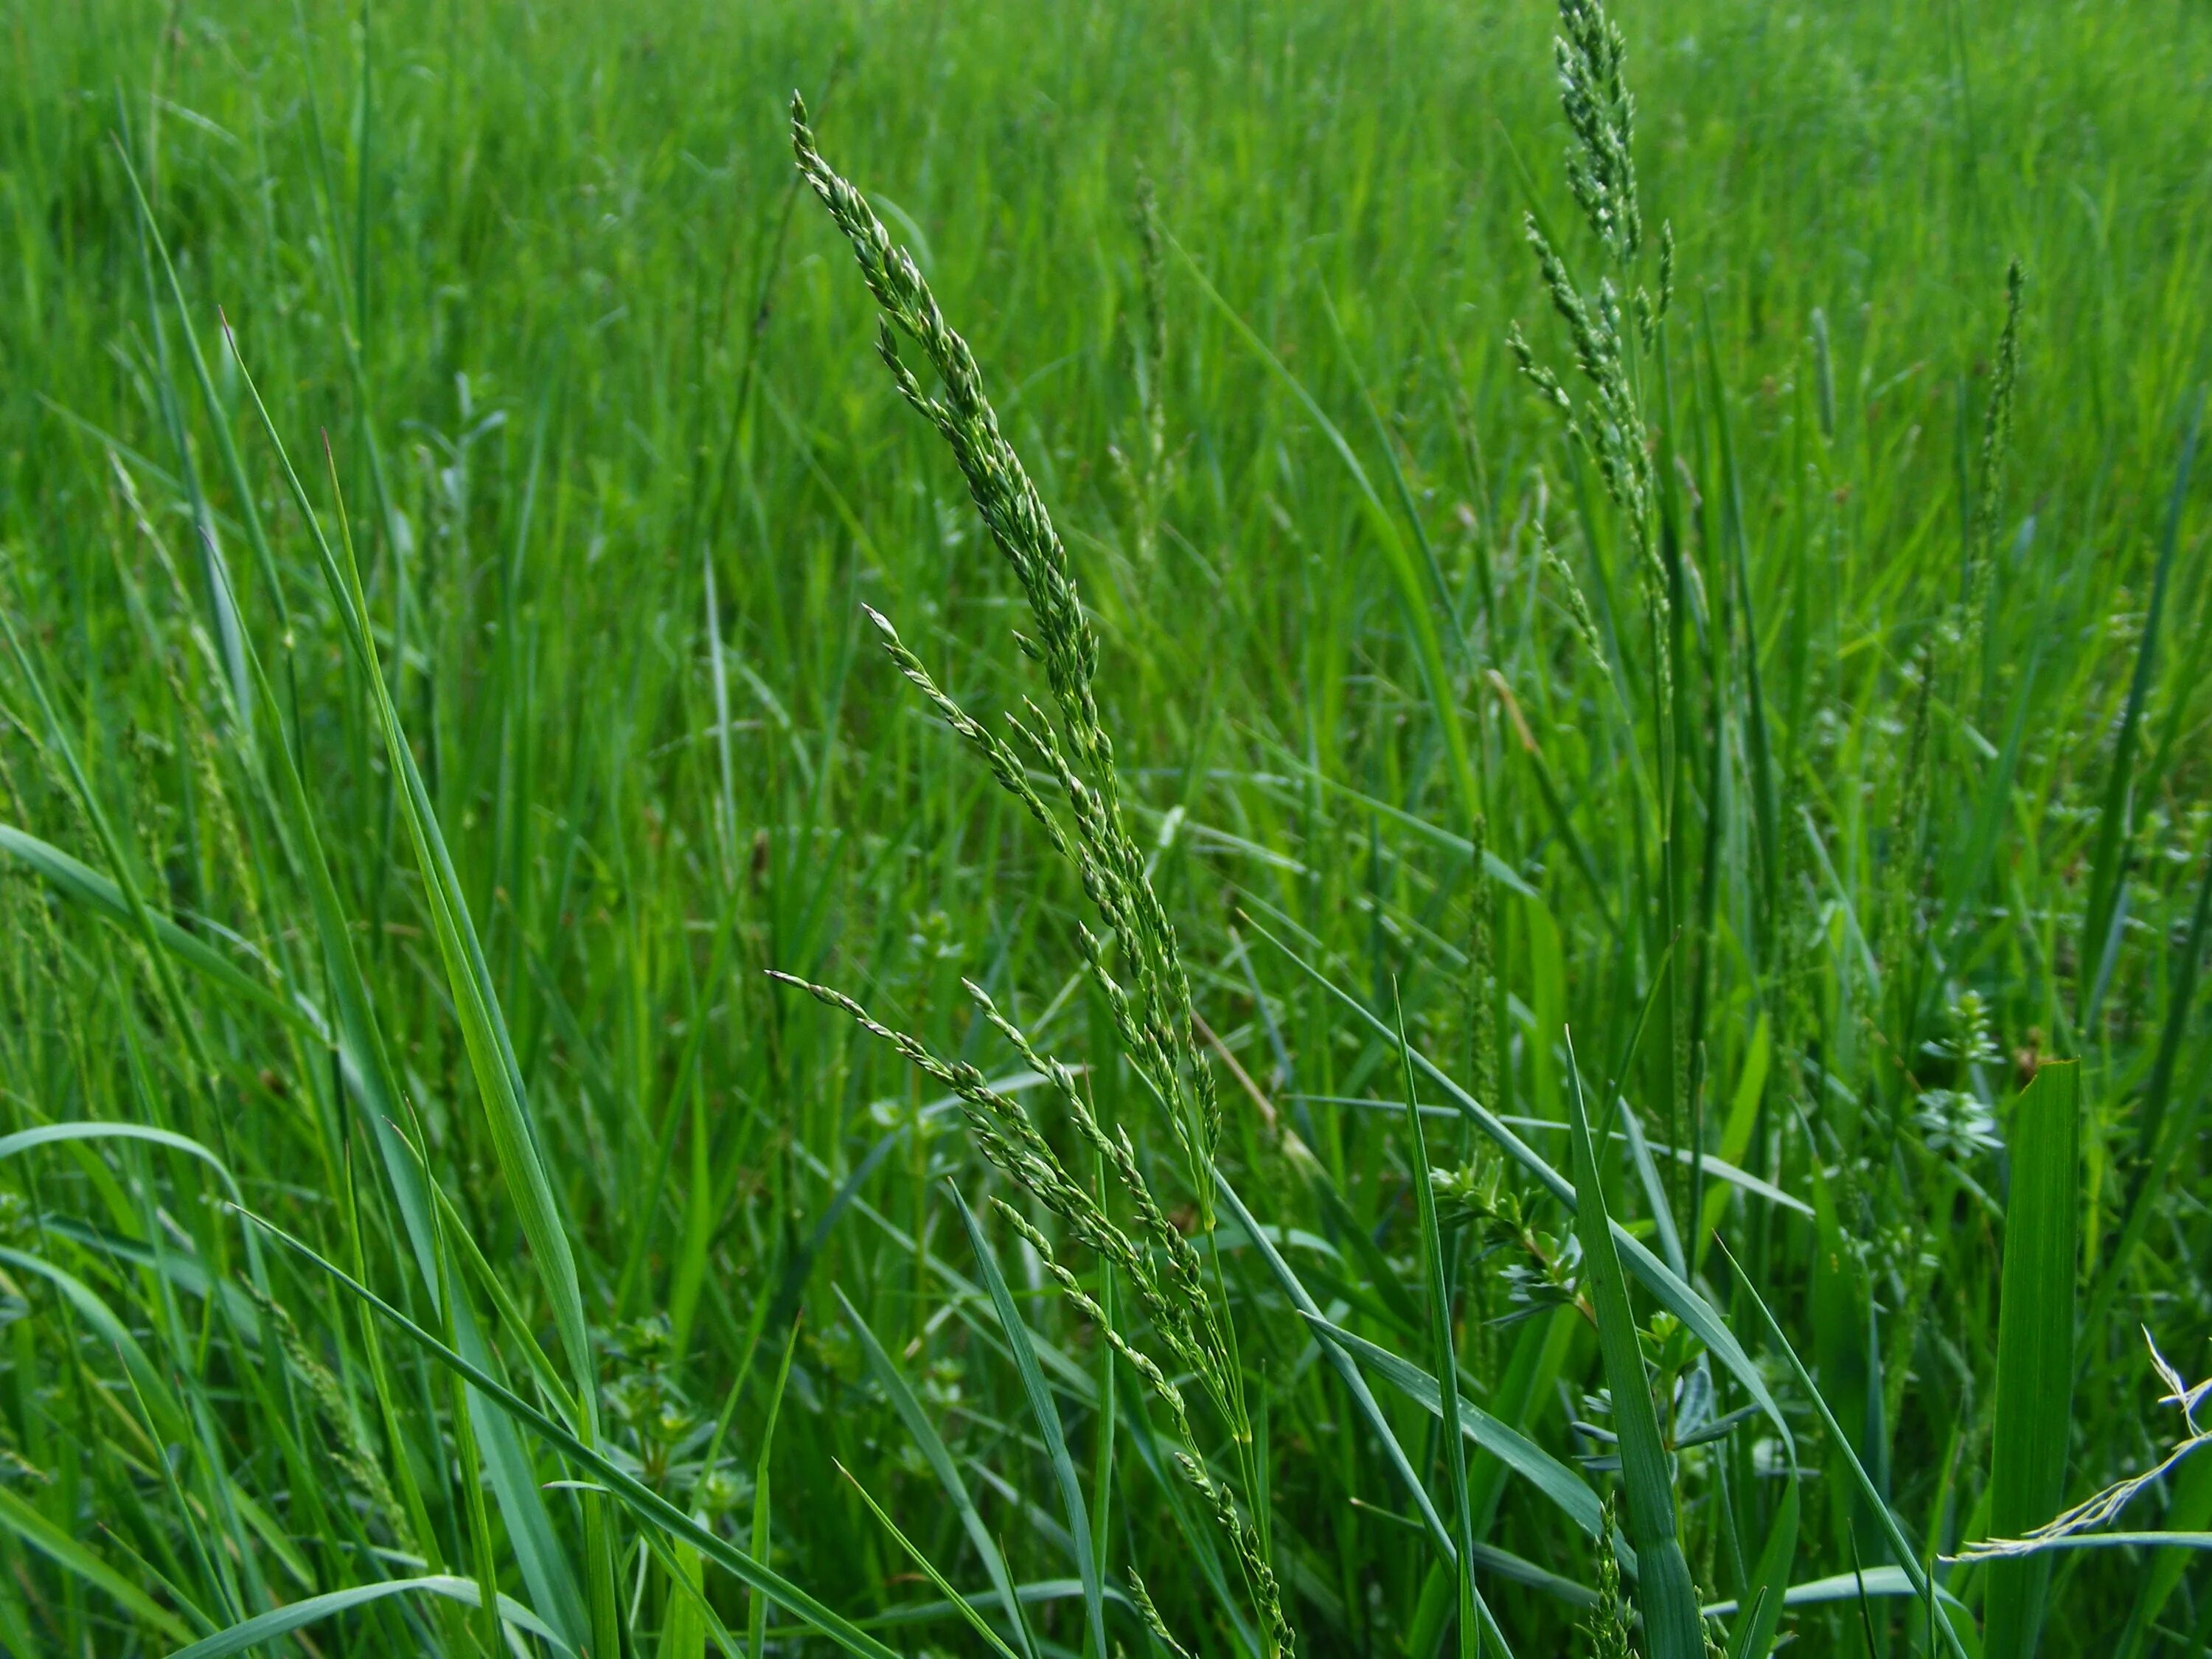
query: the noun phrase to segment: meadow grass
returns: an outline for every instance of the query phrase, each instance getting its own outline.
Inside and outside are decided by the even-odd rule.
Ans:
[[[2198,986],[2212,924],[2212,566],[2197,448],[2212,360],[2212,22],[2191,6],[1391,3],[754,5],[0,0],[0,1653],[983,1653],[1010,1658],[1354,1654],[2196,1654],[2212,1633],[2204,1180],[2212,1035]]]

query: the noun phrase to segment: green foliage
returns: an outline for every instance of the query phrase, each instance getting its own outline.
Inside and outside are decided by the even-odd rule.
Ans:
[[[26,1653],[1127,1655],[1943,1653],[2193,1653],[2206,1632],[2205,1217],[2212,615],[2199,442],[2212,276],[2212,26],[2189,7],[1480,4],[756,5],[1,0],[0,252],[0,1651]]]
[[[2020,1098],[2014,1115],[2013,1176],[2006,1212],[1989,1501],[1990,1530],[1999,1538],[2015,1537],[2057,1513],[2063,1501],[2071,1420],[2075,1299],[2078,1252],[2080,1110],[2078,1061],[2043,1066]],[[2046,1561],[2002,1559],[1989,1567],[1985,1641],[1994,1659],[2028,1659],[2037,1650],[2049,1568]]]

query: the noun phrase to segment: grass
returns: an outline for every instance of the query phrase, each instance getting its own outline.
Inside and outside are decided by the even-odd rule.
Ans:
[[[2212,568],[2197,443],[2212,357],[2211,29],[2190,7],[1643,5],[1516,4],[744,7],[1,2],[0,283],[0,1650],[9,1654],[964,1651],[1066,1656],[1510,1653],[2195,1654],[2212,1631],[2212,1460],[2197,1459],[2212,1030],[2199,987],[2212,908]]]

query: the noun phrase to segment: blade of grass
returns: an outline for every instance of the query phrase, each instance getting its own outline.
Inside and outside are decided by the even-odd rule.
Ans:
[[[2154,677],[2158,636],[2203,413],[2205,393],[2200,389],[2187,425],[2171,491],[2140,642],[2104,791],[2083,916],[2077,1001],[2084,1025],[2094,1020],[2110,969],[2107,960],[2115,943],[2112,923],[2118,901],[2124,850],[2132,839],[2132,804],[2138,781],[2133,776],[2133,763],[2142,720]],[[2154,787],[2155,779],[2141,781],[2146,789]]]
[[[2063,1495],[2074,1374],[2075,1280],[2078,1248],[2080,1109],[2078,1061],[2044,1064],[2018,1100],[2010,1131],[2011,1184],[2006,1208],[1988,1523],[1995,1537],[2018,1538],[2057,1512]],[[1990,1562],[1984,1602],[1984,1637],[1989,1659],[2031,1659],[2038,1645],[2049,1570],[2040,1560]]]
[[[1068,1449],[1057,1407],[1044,1378],[1030,1333],[1006,1285],[993,1251],[957,1186],[946,1183],[975,1255],[982,1278],[1014,1360],[1031,1415],[1036,1421],[1062,1501],[1079,1576],[1084,1583],[1087,1632],[1092,1659],[1108,1659],[1111,1653],[1104,1634],[1101,1579],[1091,1532],[1088,1510]]]
[[[1405,1087],[1407,1143],[1429,1310],[1431,1355],[1439,1391],[1439,1415],[1449,1426],[1460,1422],[1456,1349],[1452,1329],[1449,1279],[1446,1269],[1409,1045],[1405,1038],[1402,1005],[1396,1006],[1398,1047]],[[1455,1524],[1454,1577],[1456,1601],[1457,1649],[1462,1659],[1475,1659],[1480,1650],[1480,1629],[1475,1608],[1481,1598],[1474,1580],[1474,1531],[1464,1453],[1456,1435],[1446,1434],[1443,1448]]]
[[[1583,1534],[1594,1539],[1602,1536],[1602,1506],[1597,1495],[1573,1469],[1469,1400],[1454,1394],[1462,1436],[1494,1455],[1544,1493]],[[1307,1322],[1317,1334],[1341,1346],[1431,1415],[1443,1418],[1442,1395],[1435,1377],[1410,1361],[1334,1324],[1318,1315],[1307,1315]],[[1625,1552],[1625,1565],[1633,1566],[1632,1549]]]
[[[191,1634],[187,1626],[11,1490],[0,1486],[0,1528],[15,1534],[26,1546],[47,1557],[65,1571],[93,1587],[172,1642],[188,1642]]]
[[[59,894],[118,926],[128,928],[135,925],[131,906],[121,889],[112,881],[52,844],[11,826],[0,824],[0,850],[40,876]],[[269,1014],[306,1033],[316,1030],[315,1018],[258,981],[204,939],[158,913],[150,915],[154,936],[162,949],[194,970]]]
[[[769,1559],[771,1517],[770,1498],[770,1462],[778,1419],[801,1328],[794,1318],[781,1355],[776,1377],[764,1417],[755,1469],[755,1483],[750,1534],[754,1559],[763,1561]],[[763,1653],[769,1598],[757,1586],[748,1600],[748,1653],[757,1656]]]
[[[1705,1638],[1698,1600],[1677,1534],[1673,1484],[1652,1400],[1649,1378],[1601,1188],[1571,1036],[1564,1034],[1569,1071],[1568,1103],[1573,1135],[1577,1232],[1582,1242],[1587,1291],[1595,1310],[1604,1370],[1610,1389],[1626,1497],[1626,1529],[1638,1558],[1638,1600],[1652,1659],[1705,1659]]]
[[[866,1363],[938,1480],[981,1560],[1018,1638],[1026,1645],[1024,1627],[1015,1606],[1012,1581],[995,1541],[983,1522],[942,1439],[896,1365],[861,1315],[839,1288],[834,1292],[860,1344]]]
[[[409,1098],[398,1082],[311,804],[290,748],[280,743],[248,758],[275,776],[269,811],[284,832],[283,848],[309,892],[335,1023],[324,1041],[334,1042],[342,1080],[357,1093],[363,1119],[384,1165],[412,1253],[433,1308],[444,1316],[445,1293],[436,1209],[415,1153],[397,1126]],[[556,1536],[535,1470],[512,1423],[498,1413],[487,1413],[476,1437],[520,1570],[539,1612],[580,1645],[587,1630],[585,1594]],[[450,1310],[456,1347],[470,1363],[486,1369],[495,1364],[471,1309],[462,1297]],[[245,641],[246,659],[259,705],[273,730],[279,720],[275,696],[249,635]],[[287,461],[284,467],[299,503],[305,504]]]
[[[1881,1527],[1900,1571],[1923,1603],[1929,1603],[1936,1590],[1890,1508],[1866,1472],[1829,1406],[1744,1269],[1723,1239],[1713,1242],[1729,1265],[1741,1291],[1759,1316],[1769,1339],[1803,1390],[1850,1477]],[[1929,1620],[1943,1631],[1954,1659],[1970,1659],[1963,1642],[1948,1619],[1938,1620]]]
[[[241,1209],[239,1216],[289,1249],[403,1334],[425,1356],[467,1381],[480,1395],[575,1462],[641,1519],[694,1547],[742,1582],[781,1605],[858,1659],[898,1659],[890,1650],[848,1620],[690,1516],[459,1353],[300,1240],[253,1212]]]
[[[1615,1221],[1609,1225],[1613,1244],[1632,1272],[1667,1310],[1689,1327],[1746,1389],[1795,1452],[1790,1429],[1759,1370],[1711,1304]],[[1577,1206],[1577,1188],[1499,1119],[1416,1049],[1412,1057],[1422,1073],[1441,1088],[1461,1112],[1571,1212]],[[1391,1030],[1361,1003],[1255,921],[1249,924],[1303,972],[1356,1015],[1380,1040],[1390,1041]]]
[[[968,1599],[959,1595],[925,1553],[906,1536],[865,1487],[842,1462],[833,1460],[834,1466],[852,1486],[878,1522],[886,1528],[953,1609],[1004,1659],[1019,1658],[991,1628]],[[1020,1620],[1016,1613],[1016,1629],[1020,1630]],[[1087,1599],[1091,1592],[1086,1585],[1084,1592]]]
[[[1767,1537],[1745,1589],[1753,1597],[1753,1607],[1735,1631],[1729,1651],[1729,1659],[1765,1659],[1773,1650],[1782,1613],[1790,1603],[1788,1582],[1796,1548],[1800,1514],[1799,1481],[1793,1468]]]
[[[1452,1547],[1450,1534],[1419,1475],[1389,1425],[1370,1389],[1315,1300],[1222,1173],[1216,1170],[1216,1186],[1226,1212],[1260,1255],[1285,1297],[1316,1331],[1322,1355],[1345,1386],[1361,1419],[1376,1437],[1394,1474],[1418,1509],[1431,1540],[1448,1554]]]
[[[394,1595],[421,1595],[441,1597],[472,1608],[482,1607],[482,1589],[475,1581],[447,1575],[427,1575],[407,1578],[387,1580],[311,1596],[246,1620],[177,1650],[170,1659],[226,1659],[349,1611]],[[529,1632],[548,1644],[555,1652],[574,1659],[575,1651],[549,1626],[514,1599],[502,1594],[498,1596],[498,1619],[503,1626]]]

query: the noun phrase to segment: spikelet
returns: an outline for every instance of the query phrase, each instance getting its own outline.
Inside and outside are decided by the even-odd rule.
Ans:
[[[1532,212],[1523,223],[1547,294],[1563,323],[1584,391],[1577,400],[1558,374],[1542,363],[1516,324],[1509,331],[1508,343],[1520,372],[1543,402],[1560,413],[1569,439],[1589,453],[1604,488],[1626,521],[1637,556],[1640,591],[1656,638],[1671,605],[1657,532],[1657,490],[1635,358],[1637,345],[1652,350],[1674,291],[1674,246],[1671,227],[1662,225],[1659,239],[1656,297],[1633,280],[1644,236],[1632,155],[1633,102],[1623,80],[1623,37],[1596,0],[1559,0],[1560,33],[1554,44],[1563,107],[1572,138],[1566,157],[1571,191],[1604,256],[1604,269],[1593,289],[1578,288],[1565,258]],[[1663,649],[1655,652],[1662,702],[1671,702],[1671,667]]]
[[[2011,445],[2013,409],[2019,362],[2019,331],[2024,287],[2024,270],[2020,258],[2011,260],[2007,275],[2007,313],[1993,368],[1978,460],[1974,507],[1962,593],[1963,612],[1959,627],[1959,665],[1969,688],[1977,684],[1995,568],[2004,466]]]

